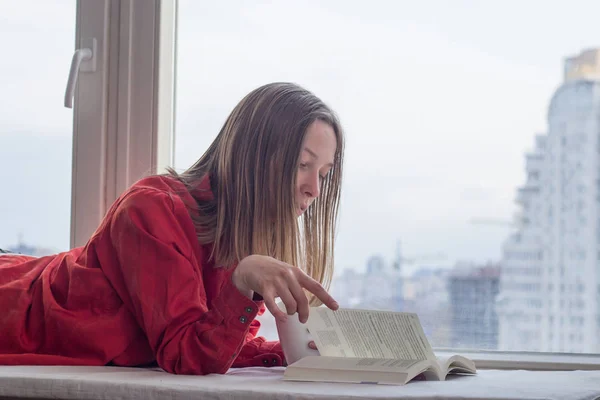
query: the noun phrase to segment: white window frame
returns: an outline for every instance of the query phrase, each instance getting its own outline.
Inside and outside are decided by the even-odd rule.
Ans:
[[[81,72],[75,93],[71,238],[71,247],[84,245],[98,226],[109,207],[124,190],[147,173],[161,172],[173,163],[175,104],[175,65],[177,18],[177,0],[77,0],[76,49],[84,38],[97,38],[97,68],[95,72]],[[479,368],[563,370],[578,369],[600,369],[600,355],[478,351],[464,351],[452,349],[437,349],[439,355],[463,354],[474,360]]]
[[[175,62],[176,0],[77,0],[76,49],[88,38],[96,38],[96,70],[92,72],[80,72],[75,93],[73,135],[73,169],[70,247],[83,246],[95,231],[110,206],[121,193],[137,180],[150,173],[162,172],[173,163],[173,147]]]

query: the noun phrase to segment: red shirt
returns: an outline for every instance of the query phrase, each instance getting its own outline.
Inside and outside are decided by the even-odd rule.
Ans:
[[[56,255],[38,258],[18,255],[0,255],[0,364],[41,365],[105,365],[134,366],[157,362],[160,367],[171,373],[186,374],[224,373],[231,367],[283,365],[283,355],[279,342],[267,342],[263,337],[256,337],[260,324],[254,318],[265,310],[262,302],[254,302],[243,295],[231,282],[232,268],[218,268],[208,259],[211,245],[200,245],[186,204],[193,204],[194,200],[181,183],[172,178],[153,176],[139,181],[117,199],[86,246]],[[205,178],[196,196],[211,196],[209,181]]]

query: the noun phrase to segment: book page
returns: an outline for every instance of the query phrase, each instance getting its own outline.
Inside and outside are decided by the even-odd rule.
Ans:
[[[456,373],[464,373],[475,374],[477,371],[476,367],[473,361],[465,357],[458,355],[454,355],[450,357],[438,357],[438,363],[441,370],[441,373],[445,374]]]
[[[429,362],[416,360],[401,360],[387,359],[334,357],[308,356],[289,366],[292,368],[305,368],[325,370],[348,370],[361,371],[368,370],[382,372],[387,372],[408,373],[411,369],[417,365],[423,370],[430,366]]]
[[[390,384],[397,384],[402,385],[416,377],[429,371],[432,363],[428,360],[399,360],[364,358],[309,356],[303,358],[287,367],[284,373],[284,380],[324,382],[344,382]]]
[[[424,360],[437,361],[416,314],[408,313],[349,309],[338,309],[336,312],[325,307],[311,308],[307,326],[322,356],[388,359],[411,360]]]

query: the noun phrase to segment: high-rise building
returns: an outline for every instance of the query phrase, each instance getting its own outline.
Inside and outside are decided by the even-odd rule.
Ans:
[[[460,266],[453,269],[448,277],[447,285],[449,296],[451,323],[451,340],[450,347],[457,348],[484,349],[495,350],[498,345],[498,319],[496,311],[495,302],[499,289],[499,266],[490,264],[482,266]]]
[[[430,341],[434,347],[451,347],[451,318],[447,280],[450,270],[449,268],[429,267],[424,266],[419,268],[410,276],[403,279],[403,304],[402,311],[413,312],[418,314],[424,330]]]
[[[508,238],[504,245],[501,266],[500,292],[496,302],[499,319],[499,331],[498,346],[500,350],[521,350],[542,351],[540,337],[541,333],[542,305],[542,251],[543,215],[542,179],[546,179],[544,174],[546,162],[547,136],[537,135],[534,150],[526,156],[526,183],[517,190],[516,201],[521,209],[518,215],[518,230]]]
[[[525,185],[518,190],[517,201],[521,207],[517,231],[504,243],[500,291],[497,303],[499,318],[499,349],[565,352],[600,352],[600,49],[592,49],[565,60],[564,81],[552,97],[548,112],[548,134],[537,137],[535,149],[526,159],[527,177]]]
[[[395,296],[395,292],[398,286],[396,281],[397,275],[389,266],[381,255],[374,255],[368,259],[361,294],[361,302],[359,307],[369,309],[385,310],[392,311],[396,310]]]

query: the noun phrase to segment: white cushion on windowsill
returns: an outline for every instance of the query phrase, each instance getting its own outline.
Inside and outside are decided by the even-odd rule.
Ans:
[[[454,399],[593,399],[600,396],[600,371],[559,371],[483,370],[476,376],[455,376],[444,382],[430,381],[416,381],[404,386],[384,386],[369,384],[344,384],[301,382],[287,382],[282,380],[284,367],[232,369],[225,375],[191,376],[179,376],[166,373],[158,369],[149,369],[106,367],[76,367],[0,366],[0,397],[18,397],[44,399],[130,399],[149,400],[165,398],[173,400],[180,399],[201,399],[205,397],[213,399],[252,399],[263,400],[300,397],[304,399],[355,399],[359,398],[378,399],[404,398],[435,399],[443,398]]]

